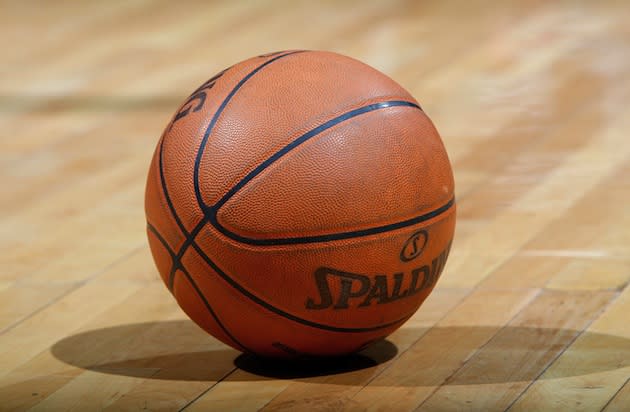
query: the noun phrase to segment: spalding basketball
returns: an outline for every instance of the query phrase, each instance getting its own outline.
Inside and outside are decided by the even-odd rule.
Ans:
[[[215,75],[194,91],[172,118],[158,143],[149,172],[146,193],[146,211],[150,247],[162,279],[187,315],[210,334],[240,351],[267,356],[339,355],[354,352],[393,332],[414,314],[433,288],[446,262],[455,228],[454,183],[450,164],[439,134],[416,100],[402,87],[382,73],[354,59],[328,52],[287,51],[250,58]]]

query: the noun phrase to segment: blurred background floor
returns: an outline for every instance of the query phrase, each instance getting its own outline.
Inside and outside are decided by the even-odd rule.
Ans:
[[[0,36],[4,41],[0,63],[0,369],[0,410],[357,410],[630,410],[630,290],[630,140],[630,5],[626,2],[357,1],[181,2],[159,1],[91,2],[6,2],[0,3]],[[220,69],[253,55],[292,48],[333,50],[359,59],[395,78],[418,99],[441,133],[455,170],[459,225],[451,255],[435,291],[416,315],[387,341],[343,362],[293,370],[257,362],[212,339],[187,320],[159,279],[146,243],[143,196],[146,173],[156,141],[176,108],[194,88]]]

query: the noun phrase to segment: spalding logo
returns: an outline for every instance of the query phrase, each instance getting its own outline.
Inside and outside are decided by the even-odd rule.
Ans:
[[[402,249],[400,253],[400,259],[404,262],[408,262],[419,256],[422,252],[427,243],[428,239],[428,234],[425,230],[421,230],[414,233],[404,244]]]
[[[381,274],[373,275],[347,272],[327,267],[321,267],[315,271],[314,276],[317,289],[319,293],[319,300],[308,297],[305,307],[310,310],[335,309],[348,309],[352,307],[365,307],[374,304],[385,304],[416,295],[424,290],[433,288],[446,262],[451,244],[449,243],[431,262],[404,272],[395,273],[390,275]]]

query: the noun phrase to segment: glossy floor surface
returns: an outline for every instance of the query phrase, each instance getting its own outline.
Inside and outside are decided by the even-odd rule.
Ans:
[[[0,410],[309,410],[457,411],[630,410],[630,142],[630,5],[626,2],[359,1],[287,2],[176,2],[166,1],[84,2],[5,2],[0,5],[0,38],[4,39],[0,72]],[[303,366],[261,362],[243,355],[201,332],[180,310],[159,278],[148,249],[143,208],[144,184],[152,152],[165,124],[188,94],[217,70],[253,55],[294,48],[332,50],[363,60],[397,80],[417,98],[440,130],[454,167],[459,221],[451,255],[436,290],[411,320],[386,340],[352,358]]]

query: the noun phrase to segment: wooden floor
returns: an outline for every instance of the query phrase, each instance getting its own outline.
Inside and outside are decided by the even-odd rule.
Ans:
[[[630,411],[630,401],[630,85],[630,6],[629,2],[357,1],[296,2],[296,1],[197,3],[164,1],[0,3],[0,36],[3,40],[0,79],[0,410],[300,410],[545,411],[549,410]],[[290,48],[329,49],[361,59],[390,75],[414,94],[440,130],[453,163],[458,201],[458,226],[452,254],[435,291],[415,316],[385,342],[345,360],[306,367],[261,362],[241,355],[202,332],[185,317],[159,279],[146,243],[143,192],[150,157],[161,131],[183,98],[213,73],[248,56]]]

